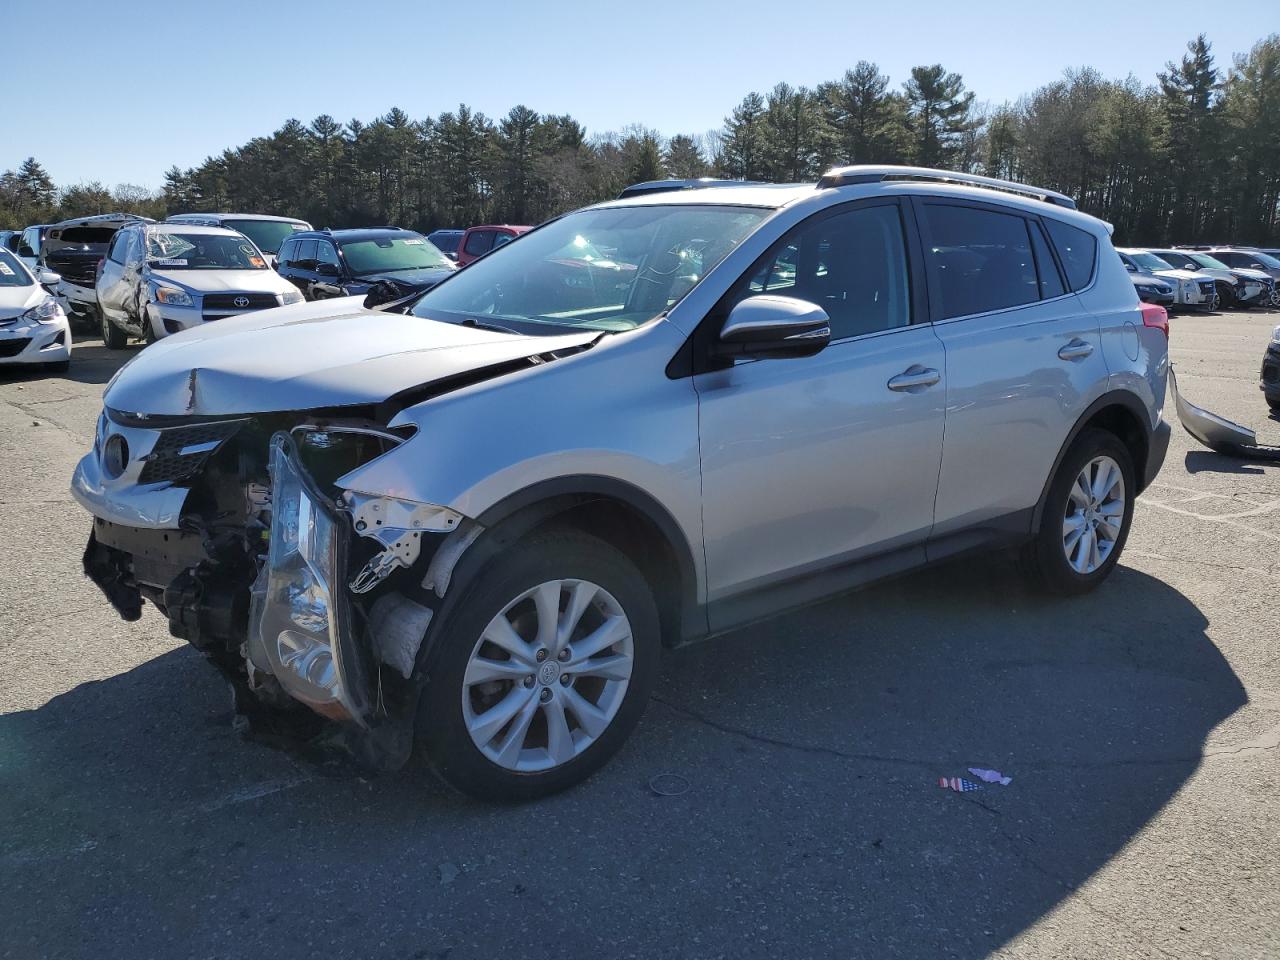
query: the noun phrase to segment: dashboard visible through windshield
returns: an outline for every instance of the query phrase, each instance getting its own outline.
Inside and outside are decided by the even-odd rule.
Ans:
[[[471,264],[447,282],[427,292],[412,308],[413,315],[450,322],[494,326],[526,333],[560,334],[567,328],[618,332],[633,329],[673,307],[773,211],[760,208],[685,204],[614,207],[571,214],[526,234],[507,246]]]

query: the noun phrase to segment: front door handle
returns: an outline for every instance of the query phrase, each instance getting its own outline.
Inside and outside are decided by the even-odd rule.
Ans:
[[[901,392],[922,390],[938,383],[941,378],[939,370],[913,365],[904,372],[890,379],[887,383],[888,389]]]
[[[1094,349],[1091,344],[1079,338],[1074,338],[1058,351],[1058,355],[1061,359],[1071,361],[1082,359],[1091,355]]]

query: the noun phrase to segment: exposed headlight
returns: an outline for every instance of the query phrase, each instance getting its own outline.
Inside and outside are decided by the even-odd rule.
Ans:
[[[45,324],[52,324],[66,318],[59,303],[53,297],[47,297],[38,304],[24,312],[19,319],[33,321]]]
[[[282,304],[287,305],[302,302],[304,298],[299,291],[294,290],[286,292],[281,295]]]
[[[187,292],[176,288],[160,286],[155,288],[155,296],[157,301],[164,304],[178,306],[193,306],[193,300]]]
[[[272,673],[289,694],[323,715],[338,719],[361,719],[362,711],[344,684],[341,632],[346,610],[336,608],[343,600],[334,593],[345,586],[339,581],[341,540],[333,516],[310,494],[291,457],[292,444],[285,434],[272,439],[270,469],[273,484],[271,536],[266,566],[254,587],[250,624],[250,656],[256,667]]]

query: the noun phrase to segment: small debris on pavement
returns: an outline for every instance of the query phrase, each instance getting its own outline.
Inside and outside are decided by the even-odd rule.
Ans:
[[[938,785],[943,788],[953,790],[960,793],[981,790],[983,789],[981,784],[960,777],[944,778],[939,779]]]
[[[441,885],[446,886],[452,883],[459,876],[460,870],[456,865],[450,862],[443,862],[438,865],[438,869]]]
[[[988,769],[969,767],[968,772],[978,779],[986,783],[998,783],[1005,786],[1011,784],[1012,778],[1002,775],[999,771]]]
[[[668,797],[678,796],[688,791],[690,784],[686,778],[675,774],[660,774],[649,780],[649,786],[652,792],[659,796]]]

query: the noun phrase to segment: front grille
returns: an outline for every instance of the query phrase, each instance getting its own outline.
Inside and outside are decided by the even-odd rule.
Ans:
[[[1207,296],[1213,294],[1215,290],[1215,282],[1211,281],[1198,281],[1199,288],[1201,293]]]
[[[14,339],[6,339],[0,340],[0,358],[10,358],[15,356],[22,352],[31,342],[31,338],[16,338]]]
[[[204,309],[225,313],[238,310],[251,310],[266,309],[278,306],[279,302],[275,294],[264,293],[219,293],[215,294],[205,294],[202,301]],[[241,298],[247,299],[248,304],[238,304],[234,301]]]
[[[93,288],[96,284],[96,270],[100,255],[69,252],[54,252],[46,256],[46,262],[50,269],[58,273],[69,282],[79,286]]]
[[[173,483],[188,479],[198,472],[212,453],[226,440],[236,433],[244,421],[236,420],[162,429],[152,451],[147,455],[138,480],[140,484],[167,482]]]

